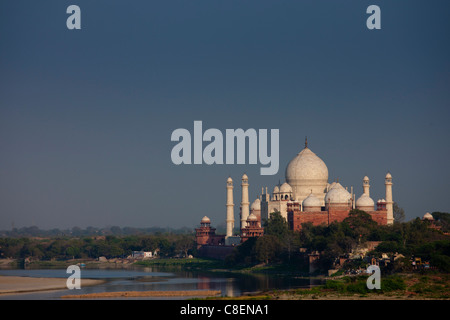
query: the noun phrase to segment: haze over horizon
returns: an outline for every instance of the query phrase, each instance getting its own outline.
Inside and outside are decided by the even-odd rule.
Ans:
[[[278,182],[284,183],[284,171],[289,161],[303,149],[306,135],[309,148],[321,158],[328,167],[330,183],[338,178],[341,185],[354,188],[357,197],[362,194],[362,177],[369,176],[373,200],[384,198],[384,177],[389,170],[393,177],[393,198],[405,211],[407,221],[434,211],[449,212],[450,102],[450,81],[449,2],[441,0],[357,1],[237,1],[176,0],[164,1],[75,1],[82,11],[81,30],[68,30],[66,25],[68,1],[22,2],[7,0],[0,2],[0,202],[0,231],[36,225],[41,229],[82,227],[194,227],[206,214],[216,227],[225,221],[226,180],[230,175],[234,181],[235,219],[238,219],[241,196],[240,180],[244,172],[249,176],[250,202],[267,186],[269,193]],[[178,128],[186,128],[192,133],[195,120],[202,120],[204,129],[280,129],[280,168],[275,176],[260,176],[260,165],[174,165],[171,160],[171,133]],[[382,30],[368,30],[366,8],[373,3],[381,7]]]

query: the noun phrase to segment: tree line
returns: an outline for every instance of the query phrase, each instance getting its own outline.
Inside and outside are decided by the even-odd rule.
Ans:
[[[85,228],[84,229],[76,226],[69,229],[63,229],[55,228],[47,230],[43,230],[36,226],[31,226],[29,227],[13,228],[10,230],[0,230],[0,237],[13,237],[17,238],[22,237],[81,237],[104,236],[110,235],[117,236],[145,235],[154,234],[174,233],[179,234],[188,234],[193,232],[191,228],[185,227],[177,229],[170,228],[154,227],[143,228],[111,226],[112,227],[99,228],[90,226]]]
[[[157,249],[159,255],[163,257],[170,257],[178,255],[186,255],[194,249],[195,238],[193,234],[184,234],[167,233],[163,234],[126,236],[115,236],[111,235],[96,237],[66,237],[44,238],[28,238],[24,237],[16,238],[0,238],[0,258],[7,258],[20,259],[29,258],[37,260],[56,260],[79,259],[96,259],[102,256],[109,258],[122,258],[131,255],[133,251],[149,251],[153,252]]]
[[[391,257],[396,253],[404,255],[403,268],[408,268],[408,260],[414,257],[420,257],[443,271],[450,272],[450,238],[448,234],[450,227],[450,213],[433,212],[435,223],[440,229],[431,228],[427,223],[418,218],[408,222],[396,222],[391,226],[378,225],[366,212],[355,209],[350,212],[348,217],[341,222],[334,222],[329,225],[314,226],[310,223],[303,224],[301,232],[294,232],[289,230],[286,220],[278,213],[272,214],[270,219],[264,222],[264,237],[251,239],[235,249],[232,255],[227,258],[228,265],[251,265],[273,263],[281,263],[287,265],[295,266],[300,270],[307,271],[309,264],[306,253],[319,252],[320,256],[318,267],[323,271],[330,269],[337,258],[349,254],[356,246],[364,244],[368,241],[382,241],[368,256],[380,258],[383,253]]]

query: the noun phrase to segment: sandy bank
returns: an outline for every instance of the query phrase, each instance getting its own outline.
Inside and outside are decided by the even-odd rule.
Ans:
[[[8,276],[0,276],[0,295],[31,292],[40,291],[50,290],[67,289],[66,283],[67,279],[65,278],[34,278],[30,277]],[[81,287],[95,285],[99,284],[104,283],[104,280],[85,279],[81,279]]]
[[[199,297],[202,296],[213,296],[221,294],[221,291],[207,290],[190,290],[188,291],[135,291],[113,292],[108,292],[96,293],[77,295],[70,295],[62,296],[62,298],[103,298],[126,297],[160,297],[191,296]]]

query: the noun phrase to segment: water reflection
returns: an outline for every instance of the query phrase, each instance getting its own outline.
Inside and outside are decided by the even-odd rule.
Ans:
[[[63,295],[106,292],[129,291],[168,291],[191,290],[219,290],[223,296],[235,297],[248,293],[263,292],[269,290],[278,290],[304,288],[320,284],[319,280],[286,276],[279,276],[264,274],[214,273],[190,271],[179,269],[155,267],[127,267],[129,268],[97,269],[81,269],[81,278],[104,279],[104,283],[93,286],[85,286],[78,290],[60,290],[48,292],[42,292],[5,296],[0,295],[0,299],[60,299]],[[12,270],[0,270],[0,275],[41,277],[57,277],[66,278],[70,275],[63,269],[16,269]],[[159,297],[146,297],[146,299],[162,299]],[[176,297],[176,299],[183,299],[183,297]]]

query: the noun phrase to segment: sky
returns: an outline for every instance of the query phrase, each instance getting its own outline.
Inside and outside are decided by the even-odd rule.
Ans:
[[[35,225],[42,229],[81,227],[195,227],[206,214],[215,226],[225,223],[226,180],[230,175],[234,181],[235,218],[238,219],[241,197],[240,178],[245,172],[249,178],[251,202],[266,185],[270,191],[279,181],[283,184],[287,163],[302,150],[307,135],[308,147],[328,165],[330,183],[336,180],[362,194],[362,178],[369,175],[372,199],[385,198],[384,177],[389,170],[393,177],[393,198],[405,211],[407,221],[433,211],[450,212],[449,182],[450,132],[450,20],[448,16],[450,2],[443,0],[363,1],[288,0],[90,1],[34,1],[4,0],[0,3],[0,231]],[[192,132],[195,120],[202,121],[204,129],[280,129],[279,171],[275,176],[260,175],[261,164],[175,165],[171,159],[171,133],[179,127]],[[69,30],[66,25],[68,5],[77,4],[81,10],[81,29]],[[381,29],[369,30],[366,25],[368,6],[374,4],[381,8]]]

